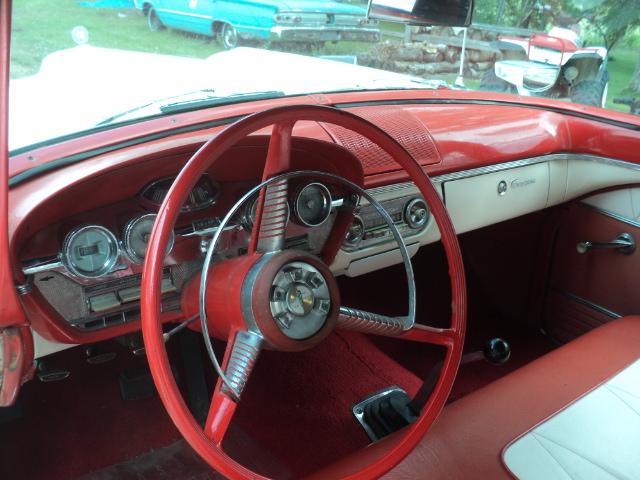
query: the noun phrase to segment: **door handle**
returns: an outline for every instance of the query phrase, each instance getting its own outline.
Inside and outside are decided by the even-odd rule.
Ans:
[[[585,241],[579,242],[576,246],[576,250],[581,254],[587,253],[589,250],[596,249],[613,249],[620,253],[626,254],[630,254],[634,252],[636,247],[636,243],[634,237],[629,233],[623,233],[609,242],[601,242]]]

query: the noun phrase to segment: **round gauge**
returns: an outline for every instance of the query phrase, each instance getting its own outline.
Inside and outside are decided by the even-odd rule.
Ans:
[[[104,227],[97,225],[84,225],[76,228],[69,232],[64,241],[61,256],[61,261],[70,272],[78,276],[88,278],[96,278],[109,272],[115,265],[119,254],[118,243],[113,233]]]
[[[331,207],[332,200],[331,195],[327,187],[320,183],[309,183],[299,190],[294,200],[294,214],[299,223],[309,227],[315,227],[320,225],[326,221],[330,216],[332,205]]]
[[[254,221],[257,204],[258,197],[255,196],[249,200],[245,205],[242,216],[242,224],[246,230],[252,230]]]
[[[143,263],[146,254],[148,241],[152,231],[157,215],[155,214],[145,214],[131,220],[125,227],[123,235],[123,242],[125,251],[130,259],[137,263]],[[172,250],[175,238],[172,230],[168,240],[165,255],[168,255]]]
[[[258,196],[256,195],[247,202],[244,207],[241,220],[242,224],[246,230],[251,231],[253,227],[254,220],[257,206]],[[286,220],[285,225],[288,224],[290,215],[289,206],[286,202]]]

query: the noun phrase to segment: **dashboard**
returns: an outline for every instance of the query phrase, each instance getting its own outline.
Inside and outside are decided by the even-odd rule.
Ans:
[[[51,309],[57,321],[77,334],[89,334],[139,322],[142,271],[147,245],[158,211],[176,176],[163,175],[147,181],[144,174],[133,194],[110,204],[66,215],[28,236],[21,254],[21,270],[28,280],[26,288],[37,292]],[[181,214],[168,242],[161,285],[162,299],[161,311],[168,322],[181,316],[181,295],[186,285],[200,270],[211,238],[220,227],[222,218],[237,199],[257,185],[261,172],[261,163],[254,164],[254,170],[234,174],[228,165],[237,163],[249,147],[244,145],[197,181],[181,209]],[[340,251],[349,254],[390,243],[391,234],[383,219],[371,205],[340,183],[326,178],[302,177],[290,180],[286,205],[286,232],[285,249],[295,249],[326,257],[325,247],[341,214],[350,220],[340,231]],[[224,229],[216,255],[217,261],[246,253],[253,229],[258,197],[255,193],[239,208]],[[380,201],[404,237],[411,237],[425,230],[431,218],[426,204],[417,193],[409,193]],[[344,154],[341,163],[332,171],[351,180],[362,182],[362,170],[356,159]],[[315,168],[311,152],[301,147],[292,159],[299,169]],[[250,144],[260,151],[264,145],[254,142]],[[109,178],[101,180],[100,186],[111,183]],[[59,202],[61,197],[55,197],[53,203]],[[189,158],[182,155],[181,162]],[[325,164],[332,162],[320,159]]]
[[[18,290],[38,338],[61,345],[93,342],[138,330],[141,274],[147,239],[157,212],[175,176],[194,152],[221,127],[209,130],[115,150],[35,178],[11,188],[14,217],[10,219],[10,238],[19,273]],[[565,117],[510,107],[438,107],[438,122],[431,118],[435,107],[415,106],[352,109],[389,132],[425,167],[442,198],[459,234],[554,205],[608,186],[640,182],[639,165],[606,156],[594,146],[592,152],[558,152],[566,141]],[[323,179],[304,178],[289,189],[285,248],[301,249],[323,257],[335,275],[357,276],[400,262],[400,255],[387,228],[370,203]],[[417,189],[387,156],[373,145],[342,130],[311,122],[302,122],[294,131],[291,170],[316,170],[341,176],[363,187],[387,210],[403,237],[411,256],[422,246],[439,240],[438,228]],[[167,248],[162,283],[162,322],[182,320],[181,293],[200,269],[207,244],[229,208],[260,181],[269,137],[260,131],[232,148],[195,184],[182,211]],[[249,199],[225,229],[219,258],[241,254],[247,247],[253,227],[255,199]],[[611,127],[622,149],[634,134]],[[460,112],[468,113],[462,122]]]

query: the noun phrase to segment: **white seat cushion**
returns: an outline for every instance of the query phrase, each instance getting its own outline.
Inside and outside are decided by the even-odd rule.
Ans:
[[[503,460],[510,471],[520,480],[581,479],[640,479],[640,361],[639,359],[601,385],[586,394],[567,407],[544,421],[509,445],[503,453]]]

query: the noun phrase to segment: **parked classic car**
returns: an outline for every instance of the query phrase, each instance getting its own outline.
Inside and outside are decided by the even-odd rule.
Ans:
[[[149,28],[153,31],[168,27],[208,36],[220,37],[225,48],[234,48],[243,40],[257,40],[281,42],[292,42],[321,45],[326,42],[336,42],[344,40],[377,41],[381,36],[376,21],[366,18],[366,9],[360,6],[343,3],[333,0],[294,0],[290,1],[268,0],[135,0],[135,6],[145,14]]]
[[[554,99],[448,88],[445,84],[329,60],[245,47],[199,59],[126,50],[111,18],[93,9],[68,7],[63,18],[58,2],[1,1],[0,9],[0,479],[92,480],[284,479],[640,479],[640,297],[637,293],[640,252],[635,245],[640,231],[640,116]],[[103,46],[85,45],[40,52],[42,33],[23,28],[45,17],[65,30],[82,16],[88,29],[97,29]],[[466,19],[470,3],[454,0],[443,10],[450,19],[459,6]],[[24,71],[36,54],[38,68]]]

